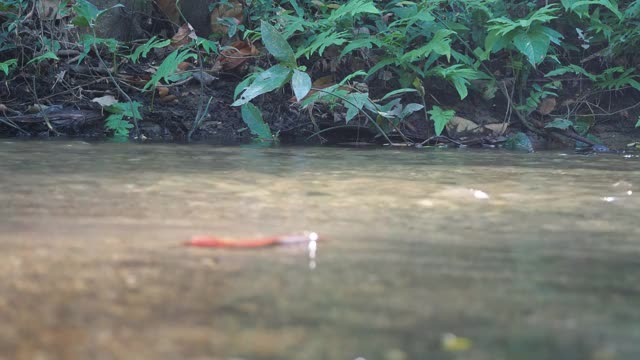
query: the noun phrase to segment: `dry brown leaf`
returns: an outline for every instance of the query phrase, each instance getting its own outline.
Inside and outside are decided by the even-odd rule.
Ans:
[[[180,62],[182,63],[178,64],[177,69],[180,71],[184,71],[188,70],[191,66],[191,64],[190,63],[185,61],[186,62]]]
[[[323,89],[327,88],[331,86],[335,85],[334,78],[332,75],[328,75],[319,78],[312,82],[312,88],[309,92],[301,101]],[[347,85],[338,87],[342,90],[351,91],[356,91],[365,92],[369,90],[366,84],[354,82],[353,86],[349,86]],[[289,99],[289,102],[294,103],[298,103],[298,102],[295,96],[294,96]]]
[[[191,42],[191,39],[197,39],[197,36],[193,27],[188,23],[186,23],[181,26],[176,34],[172,37],[171,42],[172,46],[176,47],[176,48],[187,44]]]
[[[498,123],[494,124],[487,124],[483,126],[486,129],[490,130],[493,134],[494,135],[501,135],[505,133],[507,129],[509,124],[507,123]]]
[[[161,98],[161,100],[163,103],[167,103],[172,102],[175,100],[177,100],[177,96],[173,95],[168,95],[166,96]]]
[[[222,50],[213,67],[214,71],[221,71],[219,70],[227,71],[235,69],[245,62],[250,57],[258,55],[259,52],[255,46],[249,41],[237,41],[232,43],[230,47]]]
[[[97,97],[91,100],[91,102],[95,102],[99,104],[100,106],[104,107],[112,105],[118,102],[118,101],[114,96],[110,95],[106,95],[101,97]]]
[[[40,104],[32,104],[34,105],[29,105],[26,110],[27,113],[32,114],[38,113],[47,109],[48,107],[48,106]]]
[[[449,135],[454,136],[466,135],[472,133],[479,133],[480,129],[479,125],[472,121],[458,116],[454,116],[447,124],[446,127]]]
[[[243,20],[243,8],[242,4],[238,1],[229,1],[228,5],[232,5],[232,7],[225,5],[220,5],[215,8],[212,12],[210,16],[211,29],[212,33],[221,33],[226,34],[228,30],[228,27],[218,23],[218,20],[224,18],[233,18],[237,25],[241,24]]]
[[[168,95],[169,93],[169,88],[165,87],[157,87],[157,91],[159,96],[162,98]]]
[[[547,97],[542,100],[538,106],[537,111],[542,115],[547,115],[551,113],[555,108],[557,103],[555,98],[551,97]]]

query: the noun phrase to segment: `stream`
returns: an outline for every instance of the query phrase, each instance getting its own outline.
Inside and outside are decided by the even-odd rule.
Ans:
[[[640,154],[579,155],[569,152],[518,153],[495,150],[459,150],[310,147],[217,147],[205,145],[88,143],[79,141],[0,141],[0,359],[287,359],[372,360],[447,359],[510,360],[514,359],[621,360],[640,359]],[[303,231],[315,231],[321,236],[313,253],[305,244],[251,249],[192,248],[183,244],[194,235],[212,235],[233,238],[294,234]]]

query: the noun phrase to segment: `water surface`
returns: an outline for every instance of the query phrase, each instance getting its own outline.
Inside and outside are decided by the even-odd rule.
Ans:
[[[60,142],[20,142],[0,141],[0,358],[7,359],[373,359],[391,360],[414,359],[640,359],[640,157],[632,155],[577,155],[557,152],[525,154],[494,151],[419,151],[387,149],[305,148],[260,148]],[[211,234],[235,237],[291,233],[313,229],[323,237],[313,260],[304,245],[243,251],[187,248],[180,244],[195,234]],[[469,341],[468,346],[449,346],[442,340],[453,335]]]

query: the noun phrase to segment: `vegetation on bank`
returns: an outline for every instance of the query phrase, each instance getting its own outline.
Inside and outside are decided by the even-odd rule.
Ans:
[[[42,99],[52,94],[38,94],[31,74],[40,74],[66,66],[86,64],[98,70],[116,91],[112,96],[94,98],[107,114],[104,126],[116,136],[139,135],[138,123],[159,98],[165,99],[167,87],[195,78],[203,90],[215,74],[232,73],[239,77],[230,106],[239,107],[242,118],[255,136],[264,140],[278,139],[278,133],[266,125],[258,99],[277,93],[289,93],[291,105],[307,115],[319,137],[327,127],[318,126],[315,113],[331,114],[337,122],[331,128],[354,125],[372,130],[381,141],[394,144],[411,144],[444,141],[466,144],[462,139],[477,138],[466,143],[521,144],[522,134],[508,138],[501,136],[521,131],[542,136],[564,136],[590,146],[601,142],[589,132],[599,119],[629,123],[639,128],[640,0],[618,2],[607,0],[517,1],[476,0],[468,1],[382,1],[360,0],[326,2],[319,0],[247,1],[225,0],[211,5],[213,34],[205,39],[187,25],[181,26],[172,38],[150,33],[146,42],[126,43],[96,35],[95,28],[98,18],[114,8],[100,10],[88,0],[0,0],[0,75],[5,87],[22,84],[29,89],[31,105],[41,112],[48,127],[55,131],[47,118]],[[456,117],[461,102],[492,109],[502,117],[495,124]],[[21,129],[11,115],[21,115],[27,109],[14,109],[10,104],[19,103],[9,89],[0,93],[0,122],[9,127]],[[205,120],[214,99],[200,91],[196,114],[188,133],[189,139]],[[119,72],[124,66],[146,64],[145,72],[125,79]],[[180,12],[180,2],[158,1],[165,13]],[[429,124],[423,132],[416,130],[417,124]],[[58,73],[59,81],[64,82],[65,73]]]

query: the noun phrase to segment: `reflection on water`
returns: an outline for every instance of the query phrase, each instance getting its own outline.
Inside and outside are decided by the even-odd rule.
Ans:
[[[106,358],[197,359],[581,359],[632,359],[640,357],[640,226],[640,158],[632,156],[614,155],[585,156],[557,153],[518,154],[492,151],[418,151],[386,149],[279,148],[270,149],[167,145],[90,144],[79,142],[0,142],[0,359]],[[315,249],[298,246],[242,251],[185,248],[179,244],[193,235],[249,236],[293,233],[314,230],[322,236]]]

